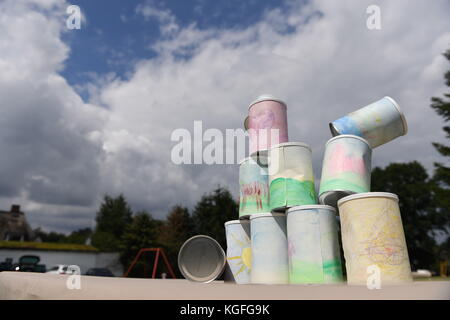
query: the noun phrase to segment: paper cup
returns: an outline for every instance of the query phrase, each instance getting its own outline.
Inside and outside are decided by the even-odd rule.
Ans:
[[[329,124],[332,135],[349,134],[359,136],[367,140],[372,148],[379,146],[407,133],[407,123],[403,113],[395,100],[389,97],[384,98],[366,106],[343,117],[334,121]]]
[[[360,137],[352,135],[339,135],[329,140],[326,144],[319,191],[319,203],[337,207],[337,201],[341,198],[351,194],[368,192],[370,191],[371,165],[371,159],[372,151],[367,141]]]
[[[286,218],[285,214],[267,213],[256,215],[250,216],[251,232],[252,264],[251,279],[251,283],[268,284],[287,284],[289,280],[286,229]]]
[[[251,247],[250,220],[233,220],[225,223],[227,247],[227,262],[230,268],[232,276],[235,282],[239,284],[245,284],[250,283],[251,263]]]
[[[269,174],[270,208],[273,211],[280,211],[284,212],[287,208],[298,205],[317,204],[317,199],[315,190],[311,154],[311,149],[307,144],[295,142],[287,142],[272,147],[269,152]]]
[[[240,162],[239,173],[240,197],[239,218],[248,218],[250,215],[269,211],[269,199],[268,176],[267,168],[258,165],[252,158],[248,157]]]
[[[273,145],[289,141],[288,140],[287,117],[287,112],[286,104],[282,101],[270,95],[263,95],[249,105],[249,114],[244,123],[245,129],[249,132],[250,154],[253,155],[262,152],[263,155],[267,155],[268,150]]]
[[[377,277],[377,270],[379,270],[380,286],[386,285],[408,283],[412,281],[411,271],[398,202],[398,198],[395,194],[379,192],[366,193],[353,195],[340,199],[338,203],[341,225],[343,249],[346,262],[347,280],[349,284],[365,285],[370,281],[377,281],[372,277]]]
[[[178,257],[178,266],[183,276],[190,281],[207,283],[212,281],[222,275],[226,262],[226,257],[225,253],[217,241],[208,236],[202,235],[198,235],[186,240],[180,249]]]
[[[343,278],[336,215],[336,210],[332,207],[324,205],[308,205],[306,206],[298,206],[291,208],[287,211],[287,226],[289,269],[289,281],[293,284],[335,283],[342,282]]]

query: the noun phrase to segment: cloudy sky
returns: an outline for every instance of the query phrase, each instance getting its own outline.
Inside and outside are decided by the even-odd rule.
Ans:
[[[434,161],[444,161],[431,146],[431,141],[444,141],[443,122],[429,107],[431,97],[445,93],[443,74],[449,66],[441,54],[450,46],[450,1],[425,1],[269,1],[259,0],[239,1],[173,0],[161,2],[149,1],[90,0],[66,2],[62,0],[0,0],[0,209],[8,209],[12,203],[21,204],[33,226],[64,233],[82,227],[93,227],[96,211],[103,195],[124,193],[134,210],[146,209],[156,217],[163,218],[170,207],[178,203],[192,207],[201,195],[219,185],[227,187],[238,197],[238,165],[176,165],[171,162],[171,149],[176,143],[169,140],[174,129],[183,128],[193,131],[194,120],[202,120],[204,128],[241,128],[249,103],[260,94],[269,93],[284,99],[288,106],[289,140],[306,142],[312,146],[315,174],[319,180],[324,144],[330,137],[328,122],[387,95],[397,100],[406,115],[409,127],[409,134],[374,150],[373,166],[384,166],[392,162],[421,161],[431,172]],[[80,30],[68,30],[66,9],[71,4],[79,5],[83,16]],[[381,30],[367,29],[367,6],[377,4],[381,10]]]

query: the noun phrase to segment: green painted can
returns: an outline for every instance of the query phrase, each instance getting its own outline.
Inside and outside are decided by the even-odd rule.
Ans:
[[[343,277],[337,226],[336,211],[333,207],[325,205],[309,205],[290,208],[287,212],[287,227],[289,270],[289,282],[295,284],[336,283],[343,282]]]
[[[271,148],[269,152],[269,172],[270,210],[278,212],[283,212],[287,209],[294,206],[313,204],[317,204],[317,198],[315,190],[310,147],[306,144],[298,142],[290,142],[277,145]]]
[[[356,193],[364,193],[370,191],[371,168],[371,162],[372,150],[368,142],[364,139],[358,136],[352,135],[339,135],[327,141],[325,149],[319,192],[319,202],[337,208],[337,201],[341,198]]]

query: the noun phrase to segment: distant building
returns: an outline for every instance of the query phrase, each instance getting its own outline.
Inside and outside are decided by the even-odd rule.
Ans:
[[[24,212],[20,211],[20,205],[12,205],[10,211],[0,211],[0,240],[19,241],[29,241],[33,240],[34,236],[33,232],[31,228],[26,219]]]

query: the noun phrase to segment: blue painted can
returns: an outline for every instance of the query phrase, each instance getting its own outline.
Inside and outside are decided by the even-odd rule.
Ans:
[[[379,146],[407,133],[407,123],[404,115],[396,101],[389,97],[385,97],[330,123],[330,129],[333,136],[344,134],[354,135],[359,136],[367,140],[372,148]]]

